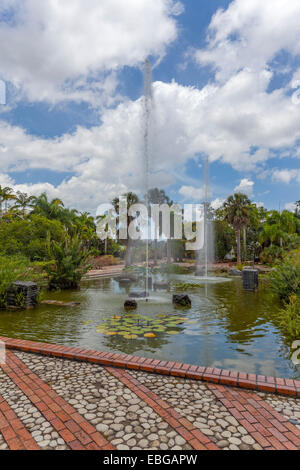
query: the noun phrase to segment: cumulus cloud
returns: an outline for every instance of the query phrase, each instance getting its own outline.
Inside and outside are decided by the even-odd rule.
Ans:
[[[204,190],[201,188],[196,188],[192,186],[182,186],[179,190],[179,194],[183,196],[185,200],[196,201],[200,202],[201,200],[204,196]]]
[[[285,205],[285,209],[289,211],[294,213],[297,207],[295,203],[288,203]]]
[[[275,58],[277,53],[284,50],[295,56],[300,53],[299,34],[299,24],[300,4],[298,0],[263,0],[234,0],[226,10],[220,8],[213,17],[208,29],[207,42],[207,47],[195,52],[194,57],[200,65],[211,65],[216,72],[217,79],[221,81],[227,80],[230,76],[235,75],[238,71],[246,68],[253,71],[260,71]]]
[[[106,101],[115,90],[117,84],[114,72],[124,66],[137,66],[149,55],[163,57],[167,46],[177,38],[177,27],[175,17],[183,12],[181,3],[173,0],[129,0],[125,2],[117,0],[75,0],[70,1],[48,0],[2,0],[0,7],[0,15],[10,20],[0,22],[1,64],[2,78],[10,82],[31,101],[46,101],[54,104],[65,99],[99,104],[99,96]]]
[[[276,170],[273,172],[272,179],[275,181],[284,183],[288,184],[293,181],[299,182],[300,184],[300,169],[284,169],[282,170]]]
[[[250,198],[253,196],[254,182],[246,178],[247,179],[242,179],[240,183],[234,190],[235,193],[241,193],[246,195]]]

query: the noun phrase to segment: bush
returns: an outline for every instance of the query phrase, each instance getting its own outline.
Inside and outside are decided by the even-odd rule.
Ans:
[[[262,253],[260,255],[260,259],[263,264],[273,265],[276,261],[282,260],[285,256],[286,255],[286,251],[282,248],[275,245],[274,245],[264,249]]]
[[[289,298],[289,303],[286,304],[284,309],[280,310],[277,316],[278,320],[279,320],[279,324],[283,329],[288,339],[292,341],[300,339],[300,298],[294,295]]]
[[[4,308],[7,306],[6,301],[6,293],[8,289],[12,282],[19,280],[29,280],[30,276],[30,272],[28,268],[29,262],[26,258],[18,256],[9,257],[1,255],[0,258],[0,308]]]
[[[271,274],[270,279],[270,285],[271,289],[282,301],[287,302],[289,301],[290,297],[294,295],[299,296],[300,294],[300,265],[296,265],[289,262],[287,262],[277,267],[275,271]]]
[[[100,256],[91,260],[91,264],[94,269],[100,268],[106,266],[111,266],[116,265],[120,263],[120,259],[118,258],[116,258],[112,255],[103,255],[105,256]]]
[[[56,242],[49,242],[49,255],[53,260],[50,265],[46,266],[46,270],[49,276],[49,282],[48,286],[50,290],[59,289],[68,289],[77,288],[83,275],[87,272],[90,267],[87,263],[88,254],[87,250],[83,249],[82,244],[79,238],[75,236],[74,238],[67,237],[64,242],[60,243]]]

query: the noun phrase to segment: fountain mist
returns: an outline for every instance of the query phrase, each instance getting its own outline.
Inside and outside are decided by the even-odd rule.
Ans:
[[[197,274],[203,274],[207,279],[209,272],[209,266],[214,263],[214,225],[210,211],[210,207],[211,193],[210,189],[209,168],[209,159],[210,158],[206,157],[205,162],[205,181],[204,208],[204,244],[203,249],[198,252],[197,263]]]
[[[151,119],[153,104],[152,83],[152,79],[151,66],[148,58],[145,62],[144,83],[144,158],[145,184],[144,188],[146,196],[145,202],[148,209],[149,174],[150,170],[149,166],[150,158],[150,133]],[[149,295],[149,217],[148,215],[147,226],[146,251],[146,279],[145,284],[146,297],[150,296]]]

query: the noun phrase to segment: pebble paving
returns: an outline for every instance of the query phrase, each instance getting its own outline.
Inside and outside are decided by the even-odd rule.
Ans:
[[[247,425],[243,426],[238,417],[220,396],[222,390],[204,382],[131,370],[126,371],[123,375],[124,380],[110,369],[95,364],[39,355],[27,352],[13,351],[14,355],[27,367],[31,382],[40,380],[50,388],[49,396],[52,392],[70,408],[69,413],[76,412],[85,422],[86,432],[92,434],[97,431],[111,447],[120,450],[189,450],[197,448],[215,448],[226,450],[260,450],[264,447],[269,448],[272,441],[275,447],[280,445],[275,439],[276,433],[269,438],[269,443],[264,446],[263,438],[255,439],[256,429],[251,430],[251,414]],[[7,417],[11,409],[30,434],[41,450],[70,450],[68,432],[62,432],[51,425],[51,418],[46,419],[38,403],[39,409],[30,401],[30,392],[12,375],[8,375],[0,366],[0,393],[5,402]],[[300,400],[264,393],[257,393],[257,398],[282,416],[282,423],[286,418],[291,427],[285,430],[284,442],[292,442],[295,435],[294,446],[300,449]],[[0,418],[0,450],[5,450],[10,448],[5,432],[1,433],[1,415]],[[156,411],[154,394],[159,402],[160,411]],[[271,416],[272,422],[280,429],[280,424]],[[244,390],[239,397],[243,403]],[[254,406],[260,404],[253,399]],[[55,418],[55,404],[52,410]],[[126,382],[126,377],[132,379]],[[55,400],[54,394],[50,399]]]
[[[225,450],[261,450],[261,447],[226,409],[217,399],[207,386],[201,382],[172,377],[156,376],[141,372],[132,371],[130,374],[137,378],[140,382],[172,405],[174,409],[184,415],[197,428],[204,434],[208,436],[219,447]]]
[[[145,403],[103,368],[90,364],[82,363],[61,359],[40,357],[32,354],[19,352],[15,354],[34,372],[79,412],[88,421],[100,432],[119,450],[141,450],[145,449],[158,450],[192,450],[188,443]]]

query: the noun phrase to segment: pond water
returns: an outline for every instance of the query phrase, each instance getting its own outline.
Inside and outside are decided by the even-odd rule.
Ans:
[[[240,279],[225,280],[214,283],[202,281],[201,287],[188,293],[192,301],[192,308],[186,310],[172,306],[172,294],[176,291],[164,292],[152,292],[150,303],[138,299],[138,309],[128,314],[124,311],[123,305],[128,296],[129,288],[121,288],[116,280],[109,278],[101,278],[97,280],[83,281],[80,290],[75,291],[47,293],[47,299],[81,302],[74,308],[49,305],[42,305],[32,310],[10,312],[2,311],[0,315],[0,335],[37,341],[76,346],[103,351],[110,351],[182,362],[259,374],[300,379],[300,368],[293,365],[290,359],[290,346],[273,323],[271,317],[272,313],[280,307],[262,282],[258,292],[244,292]],[[188,276],[172,276],[172,282],[189,282],[196,279]],[[128,340],[128,327],[133,328],[136,337]],[[155,337],[143,337],[153,328]],[[108,330],[115,334],[107,336]]]

